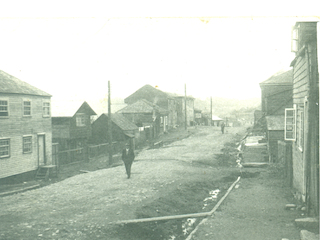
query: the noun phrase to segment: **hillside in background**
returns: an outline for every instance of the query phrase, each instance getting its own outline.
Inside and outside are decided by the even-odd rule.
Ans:
[[[260,106],[261,101],[260,98],[253,98],[240,100],[238,99],[233,99],[214,97],[216,98],[212,98],[212,113],[213,115],[218,116],[222,118],[227,117],[234,117],[235,113],[238,112],[250,112],[261,108]],[[202,110],[202,112],[210,112],[210,98],[206,98],[205,100],[195,99],[194,108]]]

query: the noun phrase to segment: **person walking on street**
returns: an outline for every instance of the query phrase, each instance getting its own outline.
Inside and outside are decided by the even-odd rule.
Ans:
[[[221,124],[221,131],[223,135],[224,133],[224,131],[225,125],[223,121]]]
[[[128,180],[129,179],[131,174],[131,167],[135,157],[133,149],[129,146],[131,145],[127,143],[125,146],[125,147],[122,152],[122,159],[124,163],[127,175]]]

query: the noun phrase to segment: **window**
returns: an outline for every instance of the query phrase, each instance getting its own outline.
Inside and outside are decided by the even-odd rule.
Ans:
[[[288,108],[286,109],[285,110],[285,140],[294,141],[296,140],[296,109],[294,108]]]
[[[23,153],[31,153],[32,151],[32,136],[24,136],[23,139]]]
[[[139,131],[141,132],[144,131],[144,127],[139,127]]]
[[[8,101],[6,100],[0,100],[0,116],[9,116],[8,107]]]
[[[300,24],[297,25],[292,28],[292,31],[291,36],[292,34],[291,41],[291,52],[298,52],[299,50],[299,32]]]
[[[303,152],[304,142],[304,111],[300,111],[299,118],[299,123],[300,121],[299,128],[298,142],[298,146],[301,152],[302,150]]]
[[[86,125],[85,122],[85,115],[83,114],[77,114],[76,119],[76,126],[80,127],[81,126],[85,126]]]
[[[9,157],[10,155],[10,139],[0,139],[0,158]]]
[[[23,101],[23,115],[26,116],[31,116],[31,101]]]
[[[43,102],[43,116],[50,116],[50,102]]]

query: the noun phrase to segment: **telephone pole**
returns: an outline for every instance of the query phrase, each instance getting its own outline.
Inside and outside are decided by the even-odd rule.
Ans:
[[[108,132],[109,148],[109,165],[113,164],[112,163],[112,154],[113,150],[112,141],[112,128],[111,111],[111,96],[110,81],[108,81]]]
[[[212,126],[212,95],[210,98],[210,126]]]
[[[185,130],[187,130],[187,102],[186,87],[186,83],[185,86],[185,110],[184,108],[185,112]]]

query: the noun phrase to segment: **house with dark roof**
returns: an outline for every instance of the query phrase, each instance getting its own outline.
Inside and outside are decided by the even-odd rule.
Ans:
[[[112,131],[112,141],[117,142],[125,142],[129,143],[130,141],[135,147],[135,142],[139,137],[139,130],[137,126],[122,115],[123,114],[115,113],[111,115]],[[99,116],[92,124],[93,138],[93,142],[96,144],[109,143],[108,132],[108,113],[104,113]]]
[[[59,143],[59,150],[66,150],[80,148],[86,146],[89,142],[92,136],[92,132],[91,119],[92,116],[96,115],[95,111],[91,108],[85,100],[79,108],[72,116],[52,116],[52,139],[54,143]]]
[[[269,154],[269,162],[276,162],[278,159],[278,141],[284,141],[284,124],[285,118],[284,113],[284,109],[288,107],[292,106],[293,69],[283,72],[279,72],[275,74],[266,80],[260,83],[261,93],[261,106],[262,116],[256,124],[261,125],[266,133],[268,150]]]
[[[51,115],[51,95],[5,72],[0,70],[0,161],[0,179],[4,178],[10,180],[18,176],[23,177],[34,176],[36,170],[41,166],[52,165],[52,138]]]
[[[137,126],[140,127],[140,131],[145,131],[146,139],[151,139],[157,137],[161,133],[167,131],[168,125],[168,110],[165,109],[144,99],[140,99],[118,111],[117,113],[120,113],[126,118]]]

